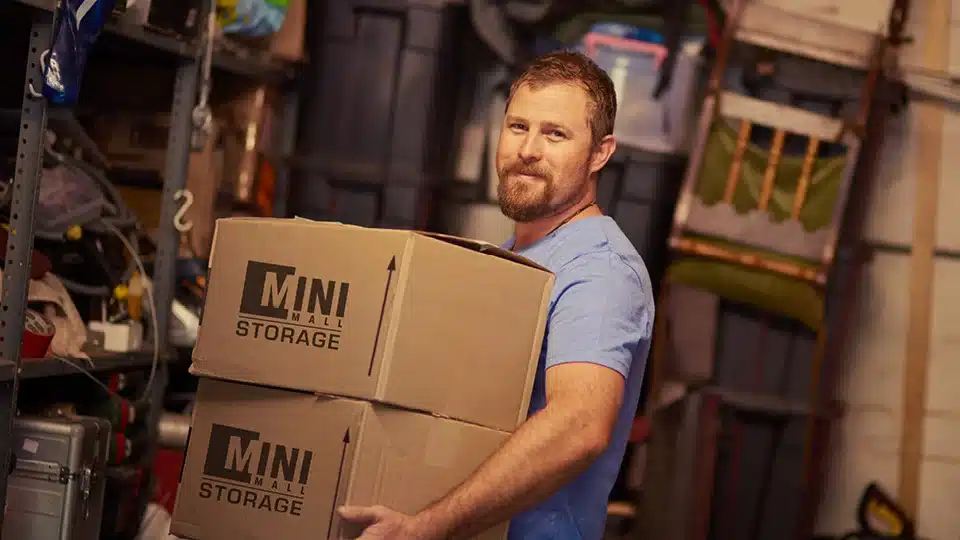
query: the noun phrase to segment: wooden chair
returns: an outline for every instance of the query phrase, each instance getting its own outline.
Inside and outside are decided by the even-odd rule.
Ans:
[[[891,40],[875,33],[867,71],[863,78],[857,114],[851,118],[837,118],[724,90],[722,84],[733,42],[740,38],[739,23],[751,0],[735,0],[725,27],[699,121],[694,144],[674,218],[669,244],[673,259],[666,270],[657,305],[665,307],[671,287],[683,286],[710,291],[717,296],[800,322],[817,335],[811,364],[812,382],[807,403],[777,403],[768,396],[747,396],[752,405],[767,403],[772,412],[802,409],[808,420],[803,477],[807,489],[819,483],[812,474],[820,468],[815,452],[823,446],[824,421],[836,415],[836,409],[819,388],[827,347],[826,298],[846,210],[850,203],[855,181],[869,181],[855,176],[863,158],[867,131],[866,126]],[[655,322],[649,402],[656,403],[662,385],[669,321],[660,315]],[[695,497],[697,512],[709,514],[709,498]],[[769,136],[769,148],[761,147],[751,139],[759,131]],[[801,155],[784,155],[785,146],[805,148]],[[761,45],[773,47],[785,42],[759,40]],[[705,538],[706,530],[703,526],[691,538]],[[721,389],[711,395],[729,398]],[[896,26],[895,14],[890,13],[891,27]],[[796,46],[786,50],[796,55]],[[704,451],[717,445],[705,444]]]

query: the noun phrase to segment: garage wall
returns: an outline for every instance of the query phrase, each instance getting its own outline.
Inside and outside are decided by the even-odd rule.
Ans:
[[[826,495],[821,505],[817,531],[833,535],[853,529],[857,502],[864,486],[871,481],[879,481],[894,495],[897,489],[909,304],[910,255],[890,250],[878,253],[864,277],[841,387],[849,408],[835,435]],[[930,346],[925,431],[918,518],[921,535],[940,540],[960,537],[960,513],[955,509],[960,492],[960,256],[938,255],[934,269],[934,297]],[[920,181],[939,182],[937,249],[960,254],[960,107],[941,106],[943,120],[940,178],[919,178],[916,146],[923,130],[931,128],[920,124],[915,106],[891,125],[871,206],[868,237],[877,243],[910,246],[913,230],[915,185]],[[919,42],[908,51],[905,64],[919,65],[928,16],[951,17],[950,72],[960,72],[960,0],[953,0],[951,13],[930,13],[932,0],[914,0],[909,34]]]

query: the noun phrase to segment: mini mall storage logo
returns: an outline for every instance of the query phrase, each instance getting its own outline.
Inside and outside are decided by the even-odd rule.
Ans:
[[[340,348],[344,317],[347,309],[350,283],[298,275],[295,267],[250,260],[247,265],[236,329],[236,336],[336,350]]]
[[[281,444],[262,441],[258,432],[213,423],[199,491],[200,498],[266,511],[300,516],[309,479],[313,452]]]

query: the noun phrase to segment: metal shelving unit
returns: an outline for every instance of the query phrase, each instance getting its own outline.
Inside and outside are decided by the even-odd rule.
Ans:
[[[139,351],[131,353],[104,353],[96,356],[92,364],[82,360],[61,361],[57,360],[50,360],[32,361],[25,358],[19,369],[19,376],[20,380],[79,374],[81,369],[93,373],[106,373],[123,370],[149,368],[153,361],[152,351]],[[15,364],[11,362],[5,362],[0,365],[0,381],[4,382],[11,381],[16,374]]]
[[[55,359],[25,361],[20,356],[26,301],[29,285],[30,257],[34,241],[34,215],[40,184],[42,144],[48,116],[47,101],[33,97],[29,89],[31,83],[37,88],[42,81],[40,56],[51,44],[55,0],[13,0],[31,10],[32,22],[23,88],[20,126],[9,227],[10,231],[0,301],[0,509],[5,505],[10,455],[10,434],[17,411],[20,380],[78,374],[78,369],[66,362]],[[173,92],[161,208],[153,282],[153,293],[157,310],[158,334],[152,337],[161,350],[161,366],[154,381],[148,430],[153,440],[162,409],[166,378],[165,360],[173,356],[169,347],[170,310],[163,308],[172,302],[175,290],[175,268],[180,239],[173,222],[180,203],[174,197],[178,190],[185,188],[190,148],[191,114],[197,99],[200,74],[200,49],[197,43],[136,26],[110,22],[104,31],[105,37],[131,40],[169,57],[176,63],[176,80]],[[283,124],[276,140],[279,155],[289,155],[293,150],[298,99],[294,83],[297,73],[296,65],[253,53],[245,54],[232,50],[215,52],[213,63],[215,70],[283,86],[285,92],[281,114]],[[100,355],[87,364],[78,362],[86,371],[99,372],[149,368],[154,360],[151,351]],[[277,176],[275,215],[285,215],[290,171],[281,168]]]
[[[219,50],[215,56],[213,64],[215,68],[238,75],[255,78],[270,83],[285,83],[295,77],[297,73],[296,66],[288,62],[273,59],[264,54],[240,49],[236,50]],[[196,60],[199,52],[198,45],[195,41],[172,35],[155,31],[142,26],[117,22],[109,22],[104,30],[106,34],[123,38],[186,60]],[[42,12],[53,13],[56,0],[14,0],[18,3]]]

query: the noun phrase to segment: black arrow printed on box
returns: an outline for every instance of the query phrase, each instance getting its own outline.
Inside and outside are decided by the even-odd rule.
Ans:
[[[338,475],[334,492],[334,498],[330,516],[330,520],[328,526],[328,539],[336,538],[333,534],[333,522],[337,512],[337,508],[339,489],[341,484],[347,450],[350,442],[350,438],[349,427],[347,429],[342,440],[343,446],[341,458],[339,466]]]
[[[372,372],[375,360],[376,351],[378,344],[383,322],[388,295],[392,280],[392,276],[396,268],[396,257],[393,255],[387,267],[388,274],[386,282],[380,315],[372,351],[368,372],[368,376],[372,376]]]

